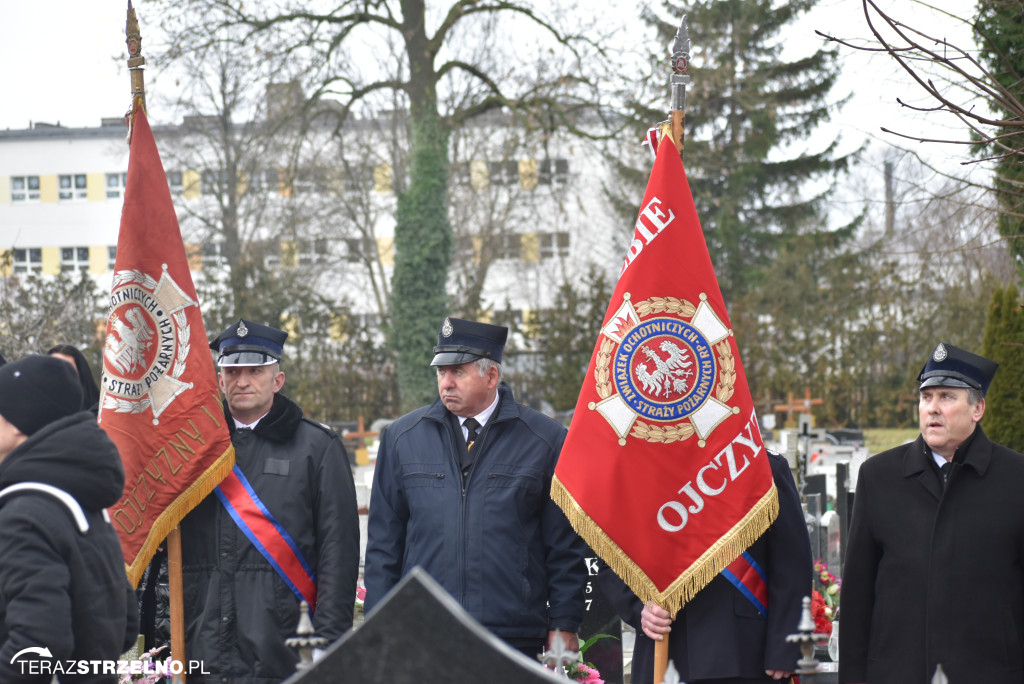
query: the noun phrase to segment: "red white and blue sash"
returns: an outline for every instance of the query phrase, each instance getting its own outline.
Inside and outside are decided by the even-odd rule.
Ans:
[[[317,591],[314,573],[293,539],[274,517],[259,498],[239,467],[236,465],[215,491],[219,499],[240,529],[273,567],[298,598],[307,602],[311,612],[315,609]]]
[[[729,580],[754,606],[763,617],[767,617],[768,605],[768,589],[766,573],[748,552],[743,552],[737,559],[721,572],[722,576]]]

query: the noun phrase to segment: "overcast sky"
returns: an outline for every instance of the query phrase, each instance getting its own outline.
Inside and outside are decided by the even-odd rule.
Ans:
[[[98,126],[102,117],[122,115],[130,105],[130,82],[126,67],[125,33],[127,0],[36,0],[28,2],[6,2],[0,29],[0,62],[6,66],[0,73],[0,130],[28,128],[30,122],[60,123],[65,126]],[[913,131],[921,126],[908,120],[909,112],[896,106],[895,97],[913,98],[918,92],[888,58],[842,49],[843,78],[837,96],[851,91],[855,97],[834,120],[829,133],[840,132],[850,146],[866,135],[878,135],[879,126]],[[822,0],[813,13],[793,28],[786,39],[805,53],[822,43],[813,29],[845,37],[868,36],[860,0]],[[145,16],[150,3],[140,2],[136,8],[142,28],[144,56],[154,54],[155,27],[146,23],[157,19]],[[922,22],[923,12],[913,0],[885,0],[897,16],[908,22]],[[968,35],[948,21],[951,38]],[[938,0],[964,11],[964,0]],[[929,26],[938,33],[946,33],[946,24]]]

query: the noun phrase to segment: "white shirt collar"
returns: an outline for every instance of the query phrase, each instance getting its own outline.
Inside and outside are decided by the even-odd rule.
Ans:
[[[236,429],[254,429],[257,425],[267,414],[263,415],[250,424],[243,423],[233,416],[232,417]]]
[[[481,429],[485,426],[487,422],[496,410],[498,404],[499,398],[498,392],[496,390],[494,399],[486,409],[473,417],[477,420],[480,425]],[[458,416],[460,425],[461,427],[468,418],[467,417]]]
[[[936,465],[940,468],[948,462],[944,457],[938,454],[933,450],[929,449],[931,455]]]

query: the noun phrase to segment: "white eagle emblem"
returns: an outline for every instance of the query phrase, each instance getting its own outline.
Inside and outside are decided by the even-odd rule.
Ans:
[[[690,352],[667,340],[662,342],[659,348],[669,355],[667,359],[663,358],[647,345],[641,346],[641,351],[654,363],[655,369],[654,373],[650,373],[647,363],[639,363],[635,368],[636,375],[643,385],[645,390],[660,397],[663,390],[666,399],[670,398],[674,393],[685,394],[689,388],[688,380],[693,374],[691,356]]]
[[[110,333],[106,339],[104,357],[122,373],[127,375],[137,368],[141,369],[146,366],[145,353],[149,348],[155,331],[148,325],[141,307],[128,308],[124,315],[128,323],[114,315],[110,319]]]

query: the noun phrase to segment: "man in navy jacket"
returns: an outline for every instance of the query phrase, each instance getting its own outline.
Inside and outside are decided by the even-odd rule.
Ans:
[[[432,364],[437,370],[439,399],[430,405],[411,412],[387,427],[381,436],[370,503],[365,572],[366,596],[365,607],[368,612],[415,566],[421,566],[453,596],[471,616],[515,648],[532,657],[548,647],[558,630],[571,650],[578,648],[577,632],[584,610],[585,569],[583,544],[549,494],[553,472],[566,432],[564,426],[516,402],[510,388],[501,382],[501,361],[508,328],[448,317],[441,328]]]

